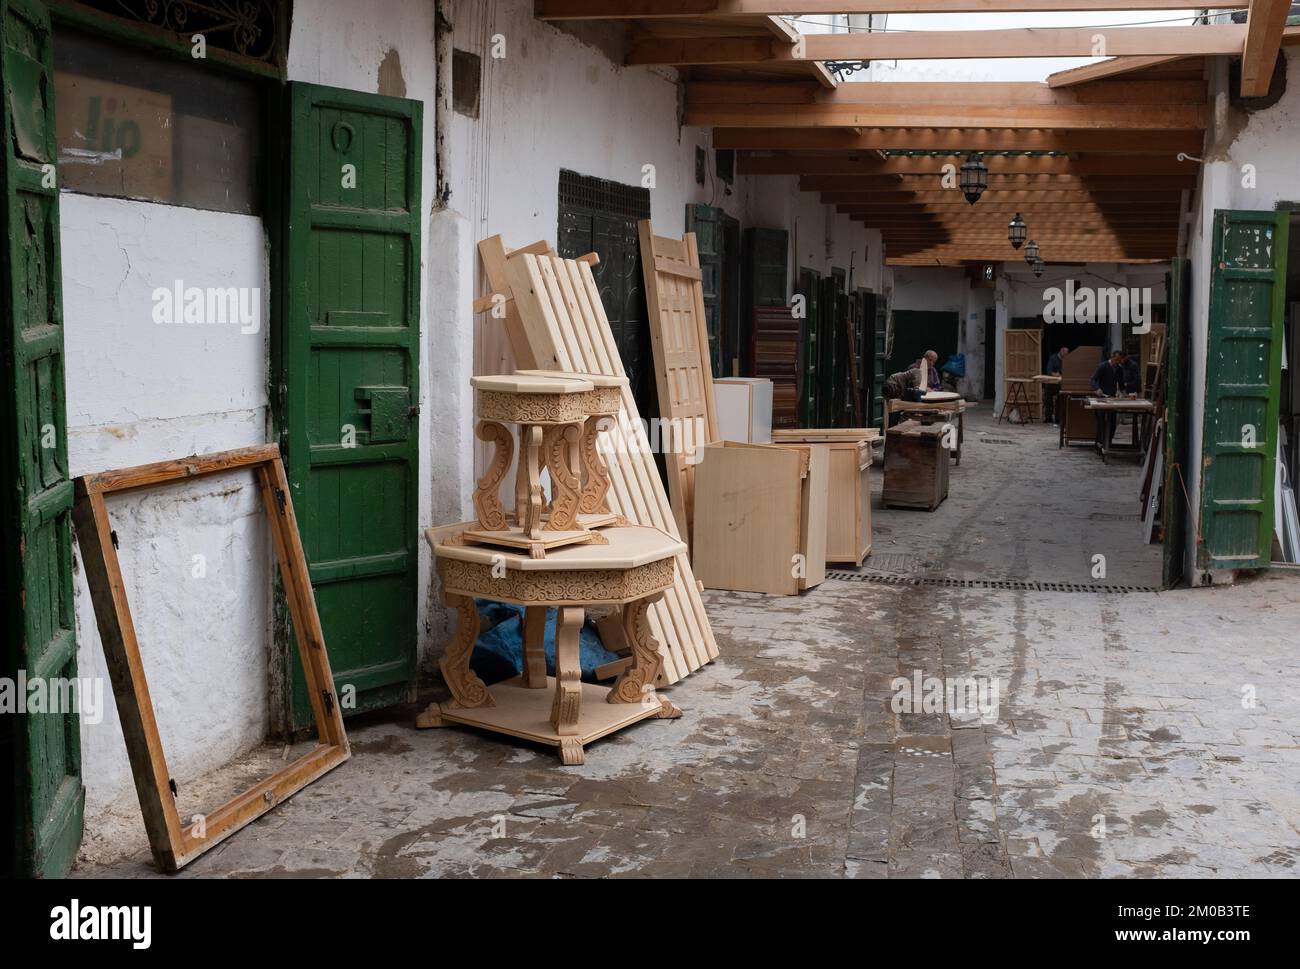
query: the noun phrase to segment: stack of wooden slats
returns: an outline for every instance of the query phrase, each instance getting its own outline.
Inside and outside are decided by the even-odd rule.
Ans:
[[[757,306],[753,308],[752,331],[752,356],[753,376],[771,379],[773,383],[773,428],[799,428],[799,361],[802,321],[796,318],[788,306]]]

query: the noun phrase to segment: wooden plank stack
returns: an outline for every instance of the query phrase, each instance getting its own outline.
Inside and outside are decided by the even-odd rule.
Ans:
[[[755,306],[753,310],[751,336],[752,370],[754,376],[769,378],[773,384],[773,428],[799,428],[799,361],[802,320],[795,318],[789,306]]]

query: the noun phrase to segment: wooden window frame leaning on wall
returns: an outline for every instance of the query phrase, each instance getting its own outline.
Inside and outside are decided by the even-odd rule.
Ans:
[[[349,758],[350,752],[283,465],[276,445],[264,445],[87,475],[76,479],[75,527],[144,821],[155,863],[165,872],[174,872]],[[117,537],[111,526],[105,497],[243,469],[253,470],[266,511],[318,732],[318,744],[308,753],[205,815],[182,825],[176,804],[176,788],[169,774],[117,554]]]

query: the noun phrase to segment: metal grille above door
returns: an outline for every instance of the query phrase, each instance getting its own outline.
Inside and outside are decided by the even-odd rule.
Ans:
[[[600,262],[592,270],[636,402],[641,413],[657,413],[648,406],[651,391],[649,338],[638,245],[638,221],[650,218],[650,190],[561,170],[559,180],[558,254],[570,259],[592,252],[599,254]]]

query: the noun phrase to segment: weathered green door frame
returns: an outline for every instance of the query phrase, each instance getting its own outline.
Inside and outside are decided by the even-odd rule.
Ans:
[[[293,82],[286,87],[288,127],[287,205],[278,239],[281,300],[273,330],[273,412],[340,701],[347,715],[406,701],[413,692],[418,628],[418,558],[421,211],[420,198],[422,107],[420,102]],[[286,732],[297,733],[311,726],[310,708],[296,651],[281,648]],[[277,642],[289,642],[281,609]]]
[[[3,634],[4,675],[16,679],[19,669],[31,680],[75,679],[77,654],[73,600],[70,512],[74,493],[68,474],[59,231],[51,25],[41,0],[0,0],[0,70],[5,92],[2,171],[4,224],[0,287],[4,321],[0,326],[0,521],[0,595],[4,595]],[[3,871],[13,875],[59,877],[71,867],[81,838],[84,808],[78,713],[65,711],[0,716],[0,760],[12,785],[3,800]]]
[[[1206,378],[1197,565],[1202,569],[1249,569],[1267,567],[1271,561],[1286,266],[1289,219],[1287,212],[1216,210],[1214,217],[1206,355]]]
[[[1162,531],[1162,586],[1167,589],[1176,586],[1183,576],[1186,562],[1188,411],[1187,352],[1191,295],[1191,263],[1185,258],[1175,258],[1171,263],[1167,287],[1168,312],[1166,326],[1164,371],[1166,388],[1165,409],[1164,471],[1161,509]]]

